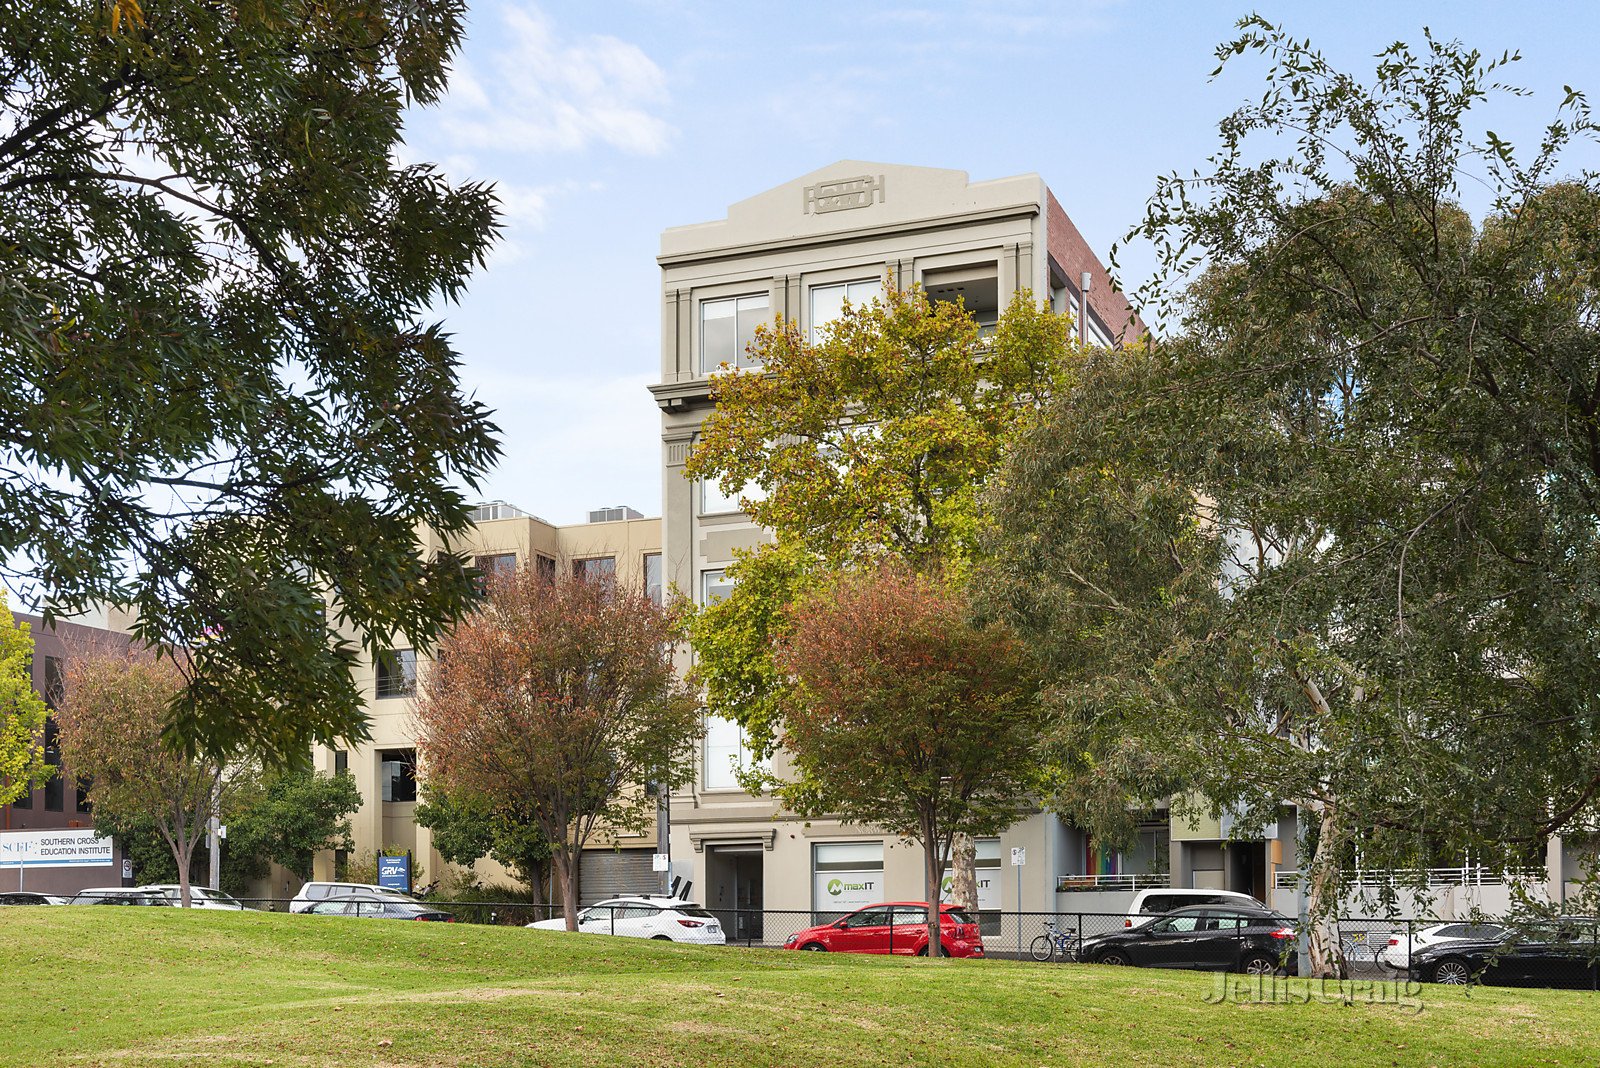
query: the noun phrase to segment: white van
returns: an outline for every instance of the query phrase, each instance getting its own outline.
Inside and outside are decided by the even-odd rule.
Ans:
[[[1134,927],[1154,916],[1166,913],[1178,908],[1207,905],[1231,905],[1258,908],[1264,908],[1264,904],[1248,894],[1221,890],[1199,889],[1147,889],[1136,892],[1125,919],[1125,929]]]
[[[289,911],[293,913],[305,912],[315,902],[331,897],[354,895],[375,899],[381,899],[415,903],[416,899],[398,890],[373,884],[366,884],[347,882],[333,882],[313,881],[303,884],[290,902]]]

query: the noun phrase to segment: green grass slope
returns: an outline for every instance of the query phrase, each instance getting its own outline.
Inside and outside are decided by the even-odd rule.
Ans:
[[[294,916],[103,908],[0,908],[0,971],[6,989],[0,1013],[0,1065],[555,1066],[933,1065],[1449,1065],[1600,1064],[1600,995],[1585,992],[1423,989],[1408,1006],[1368,1004],[1362,990],[1354,1003],[1212,1004],[1218,979],[1201,974],[985,961],[928,961],[679,946],[501,928]]]

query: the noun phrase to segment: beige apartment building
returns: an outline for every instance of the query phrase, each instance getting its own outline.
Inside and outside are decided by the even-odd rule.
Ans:
[[[1015,292],[1025,290],[1078,319],[1086,339],[1106,346],[1143,329],[1055,197],[1036,174],[974,182],[958,171],[843,160],[732,205],[722,220],[669,229],[661,235],[662,313],[661,380],[650,388],[662,414],[665,581],[705,604],[726,595],[733,552],[768,537],[738,509],[739,489],[685,480],[683,464],[710,405],[708,376],[723,364],[749,366],[746,350],[756,324],[782,316],[812,333],[839,314],[843,301],[868,301],[886,285],[920,284],[932,299],[961,299],[983,324],[993,323]],[[749,760],[736,725],[710,717],[694,784],[670,799],[670,851],[673,874],[694,880],[695,896],[712,909],[792,910],[830,915],[878,900],[922,897],[920,849],[869,828],[784,818],[770,797],[749,795],[738,787],[734,771]],[[980,905],[985,910],[1055,911],[1062,886],[1096,885],[1100,878],[1166,869],[1170,847],[1165,813],[1152,814],[1142,848],[1132,857],[1101,851],[1078,830],[1042,811],[979,845]],[[731,936],[761,938],[758,919],[748,916],[728,925]]]
[[[351,749],[315,748],[313,766],[328,773],[347,772],[354,776],[363,798],[362,808],[351,817],[355,851],[411,852],[426,881],[436,880],[446,866],[432,846],[430,829],[415,824],[418,778],[414,695],[419,674],[427,672],[428,660],[410,649],[392,649],[357,670],[357,683],[363,688],[371,720],[371,742]],[[588,523],[558,526],[500,501],[478,506],[470,532],[449,547],[471,558],[479,569],[489,573],[529,566],[555,575],[559,569],[590,575],[611,575],[621,584],[646,590],[659,599],[662,593],[661,521],[624,506],[591,511]],[[580,883],[585,901],[660,883],[661,875],[651,872],[657,837],[654,831],[595,842],[584,857]],[[318,857],[314,871],[317,879],[333,879],[343,859],[331,853]],[[485,859],[474,867],[488,881],[510,881],[496,863]],[[447,547],[435,532],[425,531],[419,537],[425,552]]]

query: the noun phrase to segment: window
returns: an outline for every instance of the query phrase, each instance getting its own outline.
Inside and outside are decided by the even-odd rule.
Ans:
[[[724,484],[714,480],[704,479],[699,481],[700,493],[700,512],[701,516],[738,513],[744,510],[740,498],[756,501],[764,500],[767,494],[757,482],[750,482],[730,491]]]
[[[92,779],[77,779],[75,786],[75,812],[84,814],[92,812],[92,805],[89,798],[89,791],[92,785]]]
[[[48,709],[55,710],[63,698],[65,689],[63,663],[61,658],[47,655],[44,660],[44,690],[41,696]]]
[[[557,573],[556,562],[553,558],[540,554],[535,557],[535,568],[538,579],[543,583],[551,584],[555,582]]]
[[[43,748],[45,762],[56,769],[56,773],[44,784],[44,810],[54,812],[63,812],[65,799],[64,780],[60,772],[61,760],[57,724],[53,717],[48,717],[46,721],[44,733]]]
[[[860,912],[850,918],[846,923],[849,928],[861,928],[887,926],[891,925],[891,916],[892,910],[888,908],[878,908]]]
[[[813,846],[814,907],[818,914],[818,922],[825,922],[842,914],[881,902],[883,898],[883,842],[838,842],[818,843]]]
[[[810,337],[813,345],[819,340],[825,327],[843,316],[845,301],[857,309],[883,298],[883,284],[881,279],[870,279],[833,285],[813,287],[811,291],[810,324]]]
[[[616,563],[615,557],[607,556],[575,560],[573,564],[573,576],[583,582],[609,582],[615,579]]]
[[[763,294],[704,301],[701,306],[701,373],[711,373],[724,364],[733,367],[751,367],[757,363],[746,351],[754,339],[756,326],[767,319],[769,308],[769,295]]]
[[[32,791],[28,790],[15,800],[10,803],[12,807],[20,809],[31,809],[33,805],[32,796]]]
[[[502,553],[477,556],[474,561],[474,566],[480,574],[480,581],[485,588],[496,580],[514,575],[517,567],[517,558],[515,553]]]
[[[406,697],[414,694],[416,685],[416,656],[414,650],[408,649],[382,650],[376,660],[376,697],[382,698]]]
[[[744,732],[736,722],[709,714],[706,718],[706,734],[704,740],[703,787],[708,790],[740,789],[737,773],[751,771],[764,766],[763,762],[757,762],[747,744]]]
[[[660,553],[650,553],[644,555],[644,571],[646,592],[653,603],[658,607],[662,605],[664,600],[664,589],[662,557]]]
[[[382,800],[388,802],[407,802],[416,800],[416,753],[414,749],[380,751],[380,780],[382,787]]]
[[[736,584],[735,580],[728,577],[723,569],[715,569],[702,572],[701,595],[701,605],[716,604],[729,596]]]
[[[334,750],[334,773],[337,775],[348,773],[348,751],[342,749]]]

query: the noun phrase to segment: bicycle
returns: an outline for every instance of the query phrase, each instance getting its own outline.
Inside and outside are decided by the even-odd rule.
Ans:
[[[1077,934],[1064,932],[1051,920],[1044,923],[1045,933],[1038,936],[1031,942],[1030,953],[1034,961],[1047,962],[1059,955],[1060,959],[1069,961],[1077,958],[1079,939]]]

